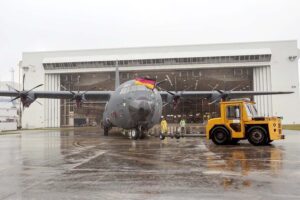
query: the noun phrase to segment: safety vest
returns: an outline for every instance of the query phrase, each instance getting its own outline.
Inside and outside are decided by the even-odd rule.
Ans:
[[[161,132],[166,133],[168,130],[168,125],[166,120],[162,120],[161,123]]]

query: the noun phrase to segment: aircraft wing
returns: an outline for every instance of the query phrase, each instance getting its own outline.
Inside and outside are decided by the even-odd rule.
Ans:
[[[34,93],[36,98],[41,98],[66,99],[70,99],[74,96],[73,95],[71,92],[67,91],[35,91]],[[80,91],[79,90],[79,94],[83,94],[84,93],[85,98],[88,100],[99,100],[108,101],[113,91],[90,91],[84,92]],[[78,93],[78,91],[73,91],[74,95]],[[1,96],[1,91],[0,94]]]
[[[289,91],[220,91],[225,93],[227,94],[231,96],[229,97],[242,97],[252,95],[268,95],[285,94],[290,94],[295,92]],[[182,92],[176,92],[178,93],[182,96],[204,96],[202,97],[209,96],[214,94],[218,94],[221,92],[217,91],[184,91]],[[174,91],[173,93],[175,93]]]
[[[18,95],[19,93],[15,91],[0,91],[0,96],[13,97],[19,96]]]
[[[170,93],[183,97],[185,96],[188,97],[199,97],[208,98],[212,96],[212,94],[217,93],[214,91],[181,91],[177,92],[173,91],[162,91],[158,92],[160,93],[163,99],[164,99],[171,95]]]
[[[60,99],[71,99],[74,95],[78,93],[78,91],[73,91],[73,95],[71,92],[67,91],[33,91],[29,93],[31,93],[33,94],[35,98],[41,98]],[[85,98],[88,100],[99,100],[108,101],[113,91],[89,91],[85,92],[79,91],[79,94],[83,94],[84,93]],[[17,91],[0,91],[0,96],[16,97],[19,96],[20,92],[19,94]]]
[[[287,94],[291,94],[295,92],[291,91],[227,91],[229,92],[229,96],[232,98],[234,98],[245,97],[255,95],[253,96],[262,95],[274,95]]]
[[[177,92],[173,91],[160,91],[161,97],[162,95],[163,100],[167,100],[171,96],[176,96],[182,98],[197,97],[210,99],[213,101],[221,99],[232,98],[240,98],[259,95],[273,95],[288,94],[295,93],[292,91],[230,91],[215,90],[211,91],[181,91]]]

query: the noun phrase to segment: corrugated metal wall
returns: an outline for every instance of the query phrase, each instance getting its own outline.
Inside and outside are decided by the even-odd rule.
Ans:
[[[254,91],[270,91],[272,90],[271,85],[271,70],[270,66],[265,66],[261,67],[257,67],[253,68],[253,87]],[[259,115],[264,116],[271,116],[273,115],[272,104],[272,97],[271,95],[267,95],[265,96],[255,96],[254,99],[256,102]]]
[[[60,127],[60,100],[58,99],[45,99],[44,107],[45,113],[44,119],[45,123],[45,127]],[[59,91],[60,89],[60,75],[52,74],[45,74],[45,90],[48,91]]]

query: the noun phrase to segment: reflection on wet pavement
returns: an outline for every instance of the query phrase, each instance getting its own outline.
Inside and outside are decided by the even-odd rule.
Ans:
[[[78,130],[72,131],[25,131],[21,134],[0,136],[0,172],[1,176],[0,199],[221,199],[258,199],[262,198],[273,199],[300,199],[300,146],[298,142],[300,138],[300,132],[286,131],[287,139],[283,141],[278,141],[269,146],[255,147],[246,142],[233,146],[216,146],[203,138],[184,138],[179,140],[168,138],[163,141],[153,137],[144,140],[132,141],[117,133],[105,138],[98,129]]]

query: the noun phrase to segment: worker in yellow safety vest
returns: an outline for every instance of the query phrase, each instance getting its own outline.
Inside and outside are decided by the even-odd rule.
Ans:
[[[181,136],[183,136],[186,132],[186,124],[185,119],[182,118],[179,125],[180,125],[180,130],[179,131]]]
[[[161,117],[162,119],[160,125],[161,130],[160,133],[160,138],[163,139],[164,139],[166,134],[168,134],[168,124],[165,118],[163,116]]]

